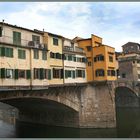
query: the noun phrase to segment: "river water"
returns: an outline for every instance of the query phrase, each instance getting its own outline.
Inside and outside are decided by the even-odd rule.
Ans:
[[[25,123],[17,121],[16,125],[15,126],[4,121],[0,120],[0,137],[3,138],[3,137],[8,138],[139,138],[140,136],[140,109],[134,108],[128,108],[126,109],[117,109],[117,127],[113,129],[82,129],[70,128],[58,127],[43,125],[37,124]]]

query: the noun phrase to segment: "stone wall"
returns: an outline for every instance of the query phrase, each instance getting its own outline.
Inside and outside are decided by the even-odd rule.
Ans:
[[[109,91],[108,86],[106,85],[98,85],[96,86],[88,85],[87,88],[85,88],[81,94],[81,104],[80,121],[80,127],[83,128],[105,128],[116,127],[116,117],[115,110],[114,97],[113,92]]]

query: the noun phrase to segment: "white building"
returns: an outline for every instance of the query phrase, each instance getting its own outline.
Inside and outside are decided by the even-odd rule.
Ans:
[[[87,82],[86,71],[86,57],[83,49],[78,47],[78,44],[74,42],[73,43],[70,39],[64,38],[63,50],[64,58],[64,84],[73,83],[73,84],[76,83],[83,83]]]

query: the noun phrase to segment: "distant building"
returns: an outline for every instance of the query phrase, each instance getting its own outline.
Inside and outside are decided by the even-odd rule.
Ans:
[[[129,42],[127,43],[122,46],[123,52],[124,54],[135,53],[140,53],[140,44],[132,42]]]
[[[118,58],[119,66],[119,70],[120,78],[125,80],[132,81],[132,80],[135,81],[140,81],[140,55],[135,53],[131,54],[130,54],[119,56]]]

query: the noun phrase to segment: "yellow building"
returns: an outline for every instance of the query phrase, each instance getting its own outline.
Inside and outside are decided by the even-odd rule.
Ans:
[[[87,80],[88,82],[97,81],[114,80],[116,80],[116,64],[115,53],[115,49],[112,47],[105,45],[102,44],[102,38],[99,37],[95,35],[91,35],[91,38],[85,39],[83,39],[75,38],[74,41],[77,41],[79,45],[79,47],[83,48],[85,50],[87,59],[88,60],[87,65]]]
[[[18,89],[31,88],[45,88],[48,86],[47,59],[47,55],[48,51],[43,42],[43,34],[40,32],[20,27],[5,23],[0,22],[0,87],[3,88],[14,88]]]
[[[64,76],[63,63],[63,59],[62,50],[63,46],[62,48],[63,43],[62,36],[54,34],[48,32],[44,32],[43,42],[46,44],[47,44],[49,52],[48,55],[47,60],[48,68],[50,71],[51,79],[49,80],[49,84],[52,85],[57,85],[62,84],[64,83],[63,74]]]

